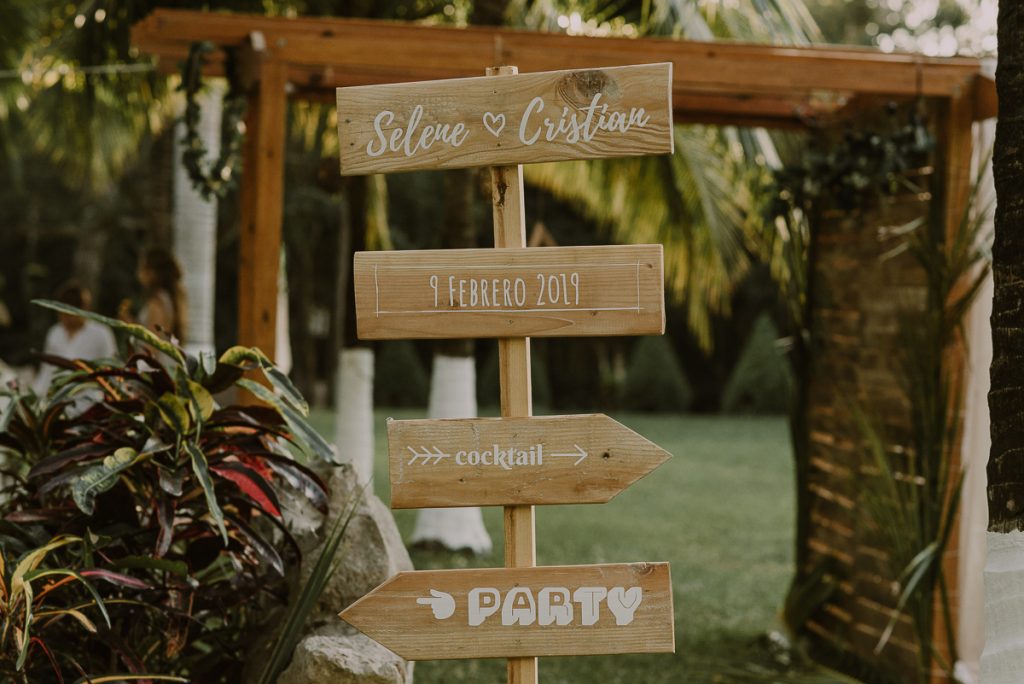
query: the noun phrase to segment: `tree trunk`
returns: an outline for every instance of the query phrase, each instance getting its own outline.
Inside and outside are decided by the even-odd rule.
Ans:
[[[472,340],[446,340],[435,344],[429,411],[430,419],[477,417],[474,346]],[[491,548],[491,541],[484,526],[479,508],[454,508],[450,509],[424,509],[419,512],[411,542],[428,545],[438,544],[452,550],[467,549],[475,553],[488,553]],[[472,217],[475,177],[473,170],[448,171],[444,177],[444,226],[443,247],[448,248],[476,247],[476,229]]]
[[[986,646],[982,661],[982,680],[987,684],[1019,683],[1024,669],[1024,311],[1024,169],[1024,5],[1018,0],[1000,0],[998,21],[999,61],[996,80],[1000,106],[993,163],[997,200],[993,262],[994,291],[992,321],[993,357],[989,398],[992,444],[988,467],[989,519],[989,557],[986,572]]]
[[[183,146],[181,142],[185,134],[185,124],[180,122],[174,127],[173,182],[173,234],[174,252],[183,269],[183,283],[187,298],[187,324],[185,344],[186,351],[195,354],[201,351],[213,352],[215,348],[214,328],[215,286],[217,231],[217,199],[206,200],[195,188],[182,161]],[[209,83],[197,96],[201,111],[198,132],[211,161],[220,155],[221,126],[224,85],[219,79]]]
[[[337,289],[344,304],[336,314],[339,337],[342,341],[337,365],[335,401],[336,411],[336,428],[335,441],[339,462],[352,464],[361,485],[369,482],[373,476],[374,451],[373,397],[374,352],[372,346],[361,345],[356,336],[354,295],[351,271],[350,267],[339,275],[343,286]],[[348,184],[346,191],[347,216],[342,219],[342,230],[350,230],[353,253],[365,248],[367,217],[367,177],[353,177]],[[350,255],[342,265],[351,264]]]

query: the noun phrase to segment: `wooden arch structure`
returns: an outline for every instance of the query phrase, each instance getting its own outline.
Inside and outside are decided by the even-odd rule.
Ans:
[[[929,58],[842,47],[785,47],[717,42],[709,43],[663,39],[591,38],[487,28],[456,29],[387,22],[342,19],[284,18],[159,9],[132,28],[133,44],[144,53],[157,56],[162,69],[175,72],[195,41],[240,49],[252,87],[242,179],[242,224],[239,302],[239,341],[273,353],[278,262],[281,234],[286,103],[289,98],[333,100],[335,87],[478,76],[490,65],[515,64],[524,72],[672,61],[673,65],[673,104],[676,122],[792,128],[812,127],[849,117],[882,101],[925,97],[937,100],[942,117],[941,156],[947,159],[948,215],[956,217],[968,194],[972,122],[996,115],[994,82],[982,75],[978,60]],[[208,70],[220,75],[224,66],[213,58]]]
[[[996,116],[995,86],[976,59],[934,58],[845,47],[785,47],[720,42],[708,43],[676,40],[576,37],[492,28],[460,29],[345,19],[283,18],[159,9],[132,28],[133,43],[144,53],[156,56],[162,69],[176,71],[193,43],[202,41],[237,50],[250,91],[242,180],[238,341],[273,354],[284,187],[284,150],[287,101],[291,98],[333,101],[335,87],[478,76],[489,66],[512,63],[525,72],[673,61],[673,105],[676,122],[811,130],[851,120],[888,102],[927,98],[934,113],[938,144],[936,156],[947,235],[956,230],[970,196],[973,122]],[[878,607],[835,604],[826,620],[856,621],[858,609],[881,612]],[[214,57],[207,67],[209,76],[223,74],[223,62]],[[956,552],[946,558],[947,574],[956,578]],[[949,361],[959,371],[963,366],[963,355]],[[819,636],[830,628],[818,626]]]

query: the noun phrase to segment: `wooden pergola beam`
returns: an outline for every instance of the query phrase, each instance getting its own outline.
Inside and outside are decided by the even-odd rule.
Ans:
[[[980,63],[973,59],[927,57],[844,47],[784,47],[726,42],[701,42],[654,38],[637,39],[585,37],[494,28],[447,28],[405,23],[327,18],[274,18],[255,15],[206,13],[159,9],[133,28],[133,42],[144,51],[176,61],[186,56],[190,43],[206,40],[222,46],[241,45],[254,30],[262,33],[274,58],[289,64],[289,81],[301,91],[331,90],[345,86],[478,76],[481,64],[515,64],[524,72],[671,61],[674,65],[672,94],[677,102],[694,104],[697,97],[708,96],[708,102],[685,111],[677,104],[678,113],[704,111],[712,120],[720,114],[735,118],[734,106],[719,112],[714,103],[729,102],[729,96],[747,97],[744,112],[756,121],[777,120],[780,103],[804,100],[819,90],[894,97],[957,97],[980,81],[983,91],[995,85],[980,75]],[[799,121],[802,114],[791,106],[790,118]],[[978,111],[978,118],[993,116],[994,112]]]

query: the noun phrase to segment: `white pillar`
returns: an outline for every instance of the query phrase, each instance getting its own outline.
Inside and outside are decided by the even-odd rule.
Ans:
[[[988,558],[984,573],[985,591],[985,647],[981,662],[981,683],[986,684],[1020,684],[1024,675],[1024,532],[1013,532],[1008,534],[992,533],[987,534]]]
[[[290,316],[286,253],[282,244],[279,264],[277,296],[274,364],[287,375],[291,372],[293,362],[292,349],[290,341]]]
[[[352,463],[360,485],[369,482],[373,476],[374,452],[373,395],[374,369],[374,351],[369,348],[343,348],[339,354],[336,397],[335,443],[338,463]]]
[[[467,549],[476,554],[485,554],[491,552],[492,542],[483,523],[480,508],[466,508],[423,509],[419,511],[410,543],[427,542],[436,542],[451,550]],[[431,419],[456,418],[475,418],[477,414],[475,361],[473,357],[453,357],[434,354],[428,414]]]
[[[991,448],[990,418],[988,400],[990,385],[989,373],[993,355],[991,324],[993,281],[990,273],[979,290],[965,321],[967,348],[964,400],[964,422],[961,457],[965,469],[961,505],[958,571],[959,586],[958,605],[957,646],[960,659],[955,673],[963,684],[978,684],[986,642],[986,588],[984,582],[986,570],[986,540],[988,521],[987,479],[986,470]],[[995,192],[990,155],[995,135],[995,120],[975,124],[972,177],[978,179],[974,211],[989,210],[981,231],[983,237],[991,236],[994,226],[994,206]]]
[[[174,253],[183,270],[183,283],[187,298],[188,328],[186,332],[186,351],[195,354],[201,351],[214,351],[215,265],[217,226],[217,199],[206,200],[195,189],[181,160],[183,149],[181,142],[186,130],[184,122],[180,121],[174,127],[173,205],[172,209]],[[208,155],[207,164],[220,155],[222,107],[225,85],[222,80],[218,79],[211,82],[196,95],[201,109],[197,130]]]

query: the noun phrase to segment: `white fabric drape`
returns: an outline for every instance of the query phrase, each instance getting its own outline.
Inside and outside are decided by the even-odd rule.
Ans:
[[[992,309],[993,283],[990,275],[981,288],[966,320],[968,351],[964,409],[964,428],[961,455],[965,471],[961,507],[959,548],[958,647],[960,658],[956,674],[964,684],[979,683],[982,656],[985,645],[985,596],[984,577],[986,558],[986,533],[988,521],[986,468],[991,446],[988,398],[989,386],[989,370],[993,355],[990,318]],[[991,236],[995,193],[990,157],[995,131],[995,120],[989,120],[975,126],[973,177],[979,181],[974,211],[990,209],[981,234]],[[979,178],[980,165],[987,161],[987,167]]]

